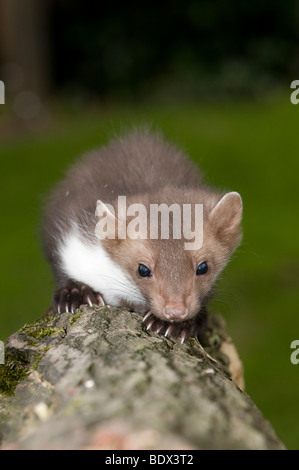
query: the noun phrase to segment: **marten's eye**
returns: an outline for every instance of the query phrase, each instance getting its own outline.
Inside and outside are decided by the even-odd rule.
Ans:
[[[196,271],[196,275],[203,275],[207,273],[208,271],[208,264],[205,262],[203,262],[199,264]]]
[[[138,274],[142,277],[151,277],[152,275],[152,273],[150,269],[146,266],[142,264],[139,264],[138,270]]]

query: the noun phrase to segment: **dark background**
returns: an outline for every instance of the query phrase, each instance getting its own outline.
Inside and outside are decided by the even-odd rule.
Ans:
[[[214,100],[225,97],[237,99],[263,96],[287,80],[293,79],[299,69],[299,7],[297,1],[261,0],[255,3],[249,0],[238,2],[231,0],[170,1],[156,2],[149,1],[107,2],[92,0],[51,0],[23,0],[0,0],[1,16],[1,40],[0,55],[2,66],[17,62],[23,70],[23,85],[32,85],[38,91],[65,92],[68,96],[78,92],[88,98],[115,99],[126,99],[134,102],[158,96],[171,99],[204,98]]]
[[[44,197],[70,164],[83,152],[102,145],[114,134],[144,123],[162,131],[166,137],[183,148],[200,166],[207,182],[221,189],[240,191],[244,202],[243,242],[223,274],[211,310],[222,313],[227,323],[227,329],[237,346],[245,368],[246,390],[273,425],[279,436],[289,448],[299,449],[299,366],[290,362],[290,343],[299,337],[298,296],[299,283],[298,204],[299,144],[299,107],[290,103],[291,81],[299,79],[299,3],[294,1],[237,1],[220,0],[144,2],[130,1],[120,3],[85,0],[0,0],[0,79],[6,84],[5,105],[0,105],[0,159],[1,267],[0,340],[4,339],[15,330],[39,317],[49,305],[54,286],[50,270],[43,258],[39,234]]]
[[[236,98],[257,96],[280,83],[287,77],[292,77],[298,67],[298,44],[299,22],[295,2],[270,1],[264,0],[258,2],[225,0],[181,1],[176,0],[159,2],[143,1],[121,2],[116,5],[112,2],[97,2],[89,0],[84,3],[84,10],[80,1],[55,2],[51,17],[54,82],[55,87],[67,89],[71,88],[106,97],[126,97],[133,100],[144,98],[148,94],[166,92],[170,85],[189,97],[208,97],[215,100],[220,96],[227,96]]]

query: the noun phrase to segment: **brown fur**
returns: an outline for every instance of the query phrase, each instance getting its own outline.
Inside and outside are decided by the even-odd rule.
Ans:
[[[180,204],[203,204],[204,212],[204,239],[202,249],[195,251],[184,250],[184,240],[149,240],[104,240],[102,243],[112,259],[122,266],[148,301],[148,307],[153,313],[155,321],[165,322],[165,306],[173,303],[185,306],[188,312],[184,321],[189,322],[204,316],[206,302],[220,273],[227,263],[232,252],[241,240],[240,226],[242,203],[240,196],[236,193],[224,194],[213,190],[203,184],[198,170],[181,152],[158,136],[147,131],[135,131],[129,135],[112,142],[107,146],[84,157],[70,169],[67,176],[57,187],[50,197],[47,206],[43,229],[43,236],[46,255],[53,268],[58,284],[62,285],[67,281],[59,268],[57,249],[62,234],[69,229],[72,222],[79,226],[84,237],[95,243],[94,232],[96,220],[94,216],[97,199],[116,206],[117,195],[127,195],[127,206],[131,203],[142,203],[147,207],[153,203]],[[153,274],[151,278],[143,278],[138,275],[137,269],[140,262],[150,268]],[[208,263],[209,269],[208,274],[201,276],[196,275],[197,265],[204,261]]]
[[[201,182],[201,177],[196,167],[174,146],[164,141],[160,135],[151,133],[147,130],[136,130],[126,136],[113,141],[108,145],[85,155],[69,169],[66,177],[56,187],[48,199],[45,208],[45,215],[42,226],[42,236],[45,254],[53,268],[57,283],[64,277],[57,267],[57,242],[65,230],[69,229],[71,221],[75,220],[83,226],[84,235],[87,236],[86,224],[90,229],[88,233],[92,236],[94,229],[94,214],[97,200],[101,199],[106,203],[112,203],[119,194],[128,196],[137,194],[154,193],[168,184],[178,187],[198,187]]]
[[[165,321],[163,314],[164,306],[171,302],[175,302],[185,305],[188,310],[187,319],[194,318],[204,305],[212,290],[217,277],[227,263],[230,255],[240,241],[241,236],[239,227],[240,209],[239,200],[230,202],[229,207],[221,207],[213,214],[213,210],[221,196],[206,189],[186,189],[167,187],[154,194],[138,195],[128,199],[127,205],[134,202],[142,203],[147,207],[152,204],[165,202],[168,206],[174,201],[182,207],[184,203],[202,203],[204,207],[204,235],[203,246],[198,250],[184,250],[184,239],[178,240],[172,238],[172,227],[170,227],[170,240],[154,240],[149,239],[149,228],[147,240],[105,240],[104,245],[110,256],[130,273],[139,289],[150,298],[151,309],[155,316]],[[146,264],[154,274],[151,278],[143,278],[138,275],[137,270],[139,263]],[[203,261],[208,262],[209,272],[204,276],[195,276],[196,268]],[[228,225],[233,223],[234,214],[237,218],[236,225]],[[228,223],[225,216],[228,216]]]

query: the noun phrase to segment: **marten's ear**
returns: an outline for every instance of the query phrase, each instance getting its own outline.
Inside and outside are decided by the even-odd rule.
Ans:
[[[241,237],[240,224],[242,216],[242,200],[240,194],[236,192],[229,192],[223,196],[212,210],[209,217],[210,222],[211,222],[217,237],[224,243],[230,245],[230,249],[234,249],[239,244]]]
[[[95,215],[98,220],[95,230],[96,237],[101,240],[106,239],[116,239],[116,232],[117,220],[115,214],[114,207],[99,200],[98,199]]]

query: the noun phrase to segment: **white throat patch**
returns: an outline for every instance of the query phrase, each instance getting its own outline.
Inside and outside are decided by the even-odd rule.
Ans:
[[[122,300],[132,303],[140,304],[146,302],[138,288],[121,267],[111,259],[99,240],[97,245],[90,243],[85,243],[76,230],[67,235],[59,248],[59,257],[61,261],[61,266],[63,270],[70,279],[87,284],[95,291],[100,293],[103,297],[105,302],[112,306],[119,306]]]

